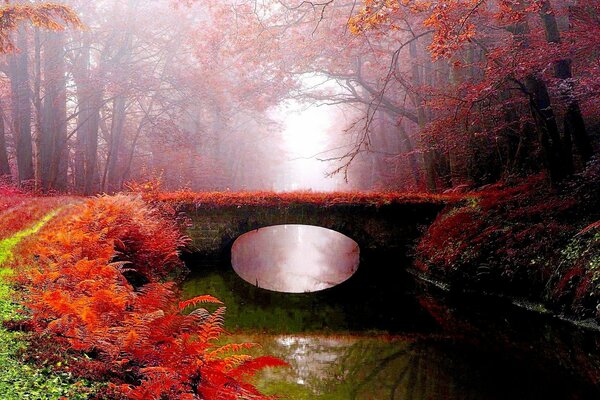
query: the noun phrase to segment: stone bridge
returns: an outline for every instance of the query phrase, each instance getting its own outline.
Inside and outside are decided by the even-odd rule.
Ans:
[[[429,225],[444,206],[443,202],[406,201],[380,205],[368,204],[351,204],[323,205],[308,203],[298,203],[283,205],[194,205],[188,204],[178,208],[191,220],[187,233],[192,240],[191,249],[195,254],[208,256],[228,256],[232,245],[236,238],[249,231],[268,226],[286,224],[299,224],[319,226],[337,231],[355,240],[362,250],[405,250],[420,236],[425,228]]]

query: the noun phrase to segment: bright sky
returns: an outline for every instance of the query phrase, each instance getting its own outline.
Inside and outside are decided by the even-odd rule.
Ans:
[[[331,106],[304,106],[294,102],[289,102],[278,110],[278,119],[282,121],[284,129],[284,146],[289,155],[289,161],[285,167],[285,172],[276,183],[276,191],[308,190],[323,191],[343,190],[345,184],[342,177],[338,176],[332,178],[324,176],[333,164],[320,161],[316,158],[326,158],[327,154],[320,154],[330,149],[330,145],[327,140],[327,135],[340,130],[332,126],[335,116],[335,109]]]

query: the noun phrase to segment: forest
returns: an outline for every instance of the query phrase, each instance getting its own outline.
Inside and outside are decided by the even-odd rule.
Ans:
[[[305,105],[337,105],[328,109],[338,122],[327,133],[327,144],[318,158],[330,161],[325,173],[344,173],[354,189],[380,189],[441,191],[458,186],[476,187],[506,179],[545,171],[556,182],[582,169],[592,158],[597,137],[597,2],[481,2],[443,1],[438,3],[389,1],[300,3],[258,1],[179,4],[171,1],[131,1],[70,2],[64,6],[18,3],[3,12],[2,123],[0,127],[0,174],[16,183],[39,190],[88,194],[120,191],[125,183],[161,177],[168,189],[216,190],[271,189],[274,175],[285,174],[286,150],[273,108],[292,101]]]
[[[0,10],[0,399],[417,399],[600,398],[600,360],[600,331],[600,0],[56,0],[4,0]],[[268,291],[238,271],[254,261],[235,257],[237,239],[280,225],[316,225],[350,239],[357,263],[343,281],[327,282],[323,291],[306,288],[290,295]],[[533,313],[540,334],[480,318],[506,314],[520,322],[522,310]],[[320,257],[302,259],[329,268],[342,264],[347,254],[329,254],[319,247]],[[290,267],[284,256],[268,248],[268,239],[254,257]],[[509,356],[524,361],[524,374],[508,370]],[[543,375],[557,378],[561,390],[535,383]],[[313,242],[299,233],[287,239],[285,247]],[[447,359],[458,360],[460,373],[447,370]],[[340,373],[328,359],[350,363]]]

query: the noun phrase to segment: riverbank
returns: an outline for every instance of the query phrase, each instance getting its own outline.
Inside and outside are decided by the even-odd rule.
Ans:
[[[598,326],[600,316],[600,165],[594,164],[583,174],[556,188],[549,187],[543,176],[536,176],[512,185],[497,185],[473,194],[465,205],[449,205],[431,225],[416,248],[415,267],[421,277],[432,280],[454,292],[475,293],[511,298],[513,302],[524,304],[585,325]]]
[[[201,295],[182,301],[177,283],[185,269],[179,258],[179,250],[186,244],[175,218],[169,211],[151,207],[138,196],[115,195],[90,198],[40,197],[7,190],[0,194],[0,210],[5,218],[0,219],[0,261],[3,269],[0,275],[0,305],[2,324],[0,331],[0,361],[3,371],[0,381],[0,398],[5,399],[71,399],[214,398],[215,392],[224,399],[268,399],[246,381],[248,377],[264,367],[283,365],[280,360],[268,356],[255,358],[245,353],[254,344],[248,343],[221,345],[225,306],[213,296]],[[198,306],[205,303],[214,303],[217,309],[210,312]]]
[[[23,355],[28,346],[28,334],[17,328],[26,318],[21,311],[21,306],[17,301],[20,295],[15,289],[15,272],[11,267],[23,241],[30,236],[35,235],[56,215],[58,208],[69,204],[72,200],[65,198],[60,200],[49,198],[31,198],[15,191],[0,193],[0,359],[2,371],[0,378],[0,398],[8,400],[19,400],[27,398],[44,399],[55,399],[59,398],[80,399],[87,398],[91,390],[89,382],[77,379],[67,372],[52,371],[52,366],[40,367],[24,362]]]

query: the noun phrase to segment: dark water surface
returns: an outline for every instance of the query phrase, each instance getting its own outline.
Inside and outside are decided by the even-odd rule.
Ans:
[[[338,286],[312,293],[280,293],[259,288],[239,278],[228,260],[186,260],[192,272],[183,286],[184,296],[190,297],[200,294],[214,294],[227,305],[226,329],[233,334],[228,340],[233,342],[250,341],[263,345],[255,354],[271,354],[286,360],[291,367],[264,371],[254,381],[265,393],[282,395],[290,399],[375,399],[431,400],[444,399],[600,399],[600,340],[597,335],[538,314],[483,299],[472,300],[454,299],[418,285],[405,269],[410,262],[404,255],[377,253],[362,250],[357,272]]]

